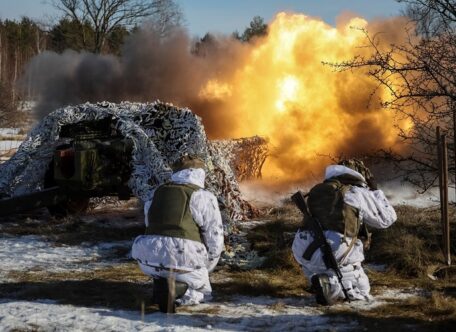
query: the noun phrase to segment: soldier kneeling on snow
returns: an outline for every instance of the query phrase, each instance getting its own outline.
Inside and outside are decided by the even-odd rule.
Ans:
[[[132,257],[138,261],[140,267],[144,273],[154,278],[154,300],[163,312],[175,312],[175,305],[188,305],[197,304],[209,299],[212,291],[209,279],[209,274],[217,264],[224,245],[222,220],[216,197],[208,191],[204,190],[205,178],[204,162],[196,157],[184,156],[172,166],[173,172],[171,182],[161,185],[155,190],[152,200],[144,205],[145,214],[146,234],[136,237],[132,249]]]
[[[330,305],[338,299],[346,298],[338,278],[334,269],[328,267],[328,261],[322,250],[322,244],[314,240],[315,220],[319,222],[323,231],[324,237],[330,246],[341,273],[343,286],[347,295],[350,300],[371,300],[369,280],[360,263],[364,260],[363,243],[359,238],[368,233],[365,225],[382,230],[392,225],[396,220],[396,213],[382,191],[377,189],[371,173],[360,160],[343,160],[339,165],[331,165],[327,167],[324,182],[313,187],[308,194],[307,202],[308,218],[304,217],[304,225],[296,234],[292,248],[295,259],[301,266],[306,277],[311,281],[312,287],[316,294],[316,299],[319,304]]]

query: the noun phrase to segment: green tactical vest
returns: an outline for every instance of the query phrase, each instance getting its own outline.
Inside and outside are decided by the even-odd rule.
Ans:
[[[192,194],[201,188],[197,186],[188,184],[178,184],[170,183],[158,187],[154,194],[154,197],[148,213],[148,218],[149,224],[146,230],[146,235],[158,235],[181,238],[201,242],[200,229],[192,217],[189,205]]]
[[[310,190],[307,202],[311,215],[319,220],[324,230],[329,230],[336,231],[350,237],[354,237],[358,235],[360,227],[359,210],[349,205],[344,202],[344,195],[350,188],[352,184],[345,184],[350,181],[341,182],[344,178],[331,178],[315,186]]]

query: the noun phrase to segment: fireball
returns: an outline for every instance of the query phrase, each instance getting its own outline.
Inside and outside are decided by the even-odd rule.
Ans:
[[[365,44],[365,35],[361,29],[369,29],[368,22],[360,18],[354,18],[336,28],[321,21],[302,14],[279,13],[270,25],[268,36],[257,41],[252,50],[229,78],[218,77],[207,82],[199,94],[205,98],[224,100],[225,110],[241,120],[231,130],[231,137],[266,136],[270,140],[271,154],[263,170],[264,178],[268,180],[293,181],[307,179],[321,172],[328,159],[321,156],[360,156],[378,149],[393,147],[397,141],[397,122],[393,113],[381,107],[379,102],[387,100],[389,96],[362,72],[337,72],[334,67],[324,63],[337,63],[351,59],[356,55],[369,50],[359,47]]]

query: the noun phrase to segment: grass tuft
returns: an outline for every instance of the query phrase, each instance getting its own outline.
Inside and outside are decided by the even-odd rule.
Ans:
[[[366,252],[366,258],[368,262],[373,262],[387,264],[390,269],[399,274],[405,277],[424,277],[429,271],[429,267],[434,265],[444,264],[443,256],[441,247],[442,237],[440,218],[440,212],[436,209],[426,209],[407,206],[398,206],[396,210],[398,217],[397,222],[387,229],[383,230],[373,230],[373,241],[371,249]],[[456,230],[456,224],[454,221],[455,212],[452,208],[450,218],[452,235]],[[456,243],[453,243],[451,250],[453,256],[456,252]]]

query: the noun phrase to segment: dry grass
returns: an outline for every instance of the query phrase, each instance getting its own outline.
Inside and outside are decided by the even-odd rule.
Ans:
[[[25,135],[20,134],[16,135],[10,135],[0,136],[0,141],[23,141],[25,140],[27,136]]]
[[[401,301],[396,301],[379,306],[369,310],[358,310],[347,307],[331,308],[327,308],[327,314],[331,316],[344,317],[358,322],[365,330],[402,331],[406,328],[415,331],[453,331],[456,320],[456,298],[444,295],[438,292],[433,292],[428,295],[406,299]]]
[[[0,284],[0,293],[2,297],[24,300],[51,299],[59,303],[86,306],[102,306],[117,309],[139,310],[143,301],[148,309],[155,310],[155,305],[151,307],[152,283],[150,279],[141,272],[136,263],[132,262],[102,269],[81,272],[55,273],[45,271],[11,272],[6,276],[17,281]]]
[[[150,278],[143,274],[135,261],[130,261],[132,262],[122,263],[117,265],[91,270],[81,271],[76,273],[71,271],[69,272],[50,272],[46,270],[20,271],[11,271],[6,275],[7,279],[13,279],[18,282],[30,282],[30,283],[43,281],[47,282],[51,282],[65,280],[93,280],[97,279],[111,281],[115,282],[119,281],[138,282],[146,282],[150,280]]]
[[[10,149],[6,150],[1,150],[0,153],[0,161],[5,161],[12,157],[17,151],[17,149]]]
[[[394,225],[385,230],[374,230],[372,247],[366,254],[366,258],[368,262],[377,262],[385,264],[396,273],[406,277],[420,278],[426,275],[429,271],[429,267],[438,265],[444,263],[441,245],[442,235],[440,220],[440,212],[436,209],[423,209],[406,206],[401,206],[396,208],[398,219]],[[454,208],[451,212],[450,220],[452,220],[451,227],[452,235],[456,231],[455,214]],[[450,251],[455,255],[456,247],[454,241]]]
[[[269,296],[278,297],[305,296],[309,294],[306,290],[308,286],[306,280],[301,273],[295,273],[291,271],[283,269],[256,269],[249,271],[230,271],[223,275],[226,277],[213,282],[213,286],[218,296],[222,296],[236,294],[255,296]]]
[[[150,278],[143,274],[134,260],[126,262],[123,261],[109,267],[92,270],[64,272],[51,272],[41,269],[35,269],[28,271],[12,271],[5,277],[16,281],[0,283],[0,296],[4,298],[12,298],[24,300],[49,299],[65,304],[88,306],[101,306],[118,309],[140,310],[142,301],[147,305],[145,309],[155,311],[156,307],[150,304],[152,293],[152,283]],[[0,225],[2,233],[19,236],[32,234],[42,236],[50,240],[50,244],[57,246],[61,244],[78,245],[84,242],[96,243],[129,240],[144,232],[144,228],[141,211],[133,210],[113,210],[98,210],[83,218],[75,217],[59,220],[49,218],[46,212],[35,213],[28,216],[20,215],[8,218],[9,223]],[[112,253],[112,258],[125,259],[129,248],[125,248]]]
[[[367,263],[387,264],[387,272],[377,272],[366,269],[371,281],[374,296],[379,286],[396,287],[419,287],[430,291],[443,292],[450,287],[456,287],[456,273],[450,273],[444,278],[434,281],[429,278],[427,274],[444,261],[440,246],[441,238],[441,231],[439,210],[433,209],[423,209],[405,206],[396,207],[398,220],[391,228],[384,230],[374,230],[372,248],[366,252]],[[292,236],[299,226],[302,218],[292,204],[286,203],[281,206],[269,209],[269,214],[263,217],[272,219],[272,221],[252,228],[248,234],[248,238],[252,245],[252,249],[256,250],[267,259],[261,268],[249,271],[232,271],[228,273],[229,277],[222,281],[218,282],[218,289],[224,294],[239,293],[237,294],[260,295],[269,294],[276,297],[308,295],[306,281],[299,266],[295,261],[291,251]],[[450,216],[453,221],[455,212],[452,208]],[[456,223],[452,223],[453,235],[456,230]],[[453,244],[452,249],[453,255],[456,248]]]
[[[299,266],[296,262],[291,251],[291,239],[289,235],[293,235],[299,225],[299,215],[296,208],[290,204],[284,204],[283,206],[270,209],[265,218],[272,219],[272,221],[260,225],[253,228],[249,231],[247,236],[252,245],[252,249],[257,251],[260,255],[266,257],[264,264],[259,268],[248,271],[225,271],[225,278],[220,278],[214,283],[214,287],[220,295],[241,294],[256,296],[262,296],[266,295],[278,297],[301,296],[310,294],[306,291],[308,286]]]
[[[418,287],[426,290],[428,295],[385,304],[369,311],[340,310],[328,309],[328,315],[336,315],[358,321],[369,329],[375,330],[379,328],[394,331],[402,324],[422,325],[432,330],[443,328],[456,320],[456,281],[452,273],[436,281],[430,280],[426,275],[430,267],[441,263],[439,211],[398,206],[398,222],[389,229],[374,232],[372,250],[366,253],[369,262],[389,265],[386,272],[368,271],[374,295],[381,286],[398,288],[403,287]],[[62,303],[78,305],[140,310],[142,301],[146,303],[147,312],[155,311],[156,307],[150,305],[152,286],[148,278],[140,271],[135,262],[129,262],[106,268],[75,273],[51,273],[47,271],[11,272],[9,276],[17,282],[0,284],[0,293],[2,297],[30,300],[47,298]],[[248,271],[241,271],[225,268],[220,269],[211,276],[215,299],[229,299],[231,295],[238,294],[254,296],[295,297],[310,296],[306,279],[292,256],[291,247],[292,236],[299,226],[302,217],[290,203],[280,207],[270,208],[264,218],[272,221],[253,227],[247,235],[254,249],[267,258],[262,267]],[[34,234],[46,236],[57,243],[76,244],[83,242],[114,241],[130,239],[143,232],[141,211],[94,211],[90,218],[59,220],[50,219],[47,223],[38,222],[33,218],[18,218],[16,227],[11,224],[2,226],[2,232],[18,235]],[[109,226],[113,222],[128,223],[127,227],[121,229]],[[204,313],[216,315],[220,313],[220,308],[210,307]],[[282,310],[283,305],[280,301],[270,309],[278,311]],[[120,257],[124,257],[126,253],[116,253]],[[454,210],[451,214],[454,221]]]
[[[143,215],[139,210],[117,211],[95,211],[83,219],[78,216],[74,216],[63,219],[55,219],[46,214],[45,210],[37,211],[32,214],[25,214],[3,217],[2,222],[9,222],[0,226],[0,230],[3,234],[7,234],[16,236],[29,235],[35,235],[42,236],[58,244],[76,245],[86,242],[92,243],[130,240],[140,234],[144,233]]]
[[[285,312],[286,310],[286,304],[281,301],[279,301],[269,306],[270,309],[279,312]]]

